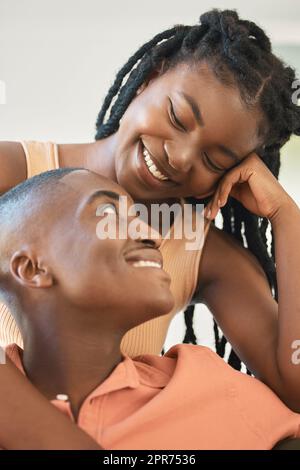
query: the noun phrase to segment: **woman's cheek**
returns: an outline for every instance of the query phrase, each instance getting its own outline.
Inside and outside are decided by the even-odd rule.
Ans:
[[[209,192],[213,194],[216,190],[222,177],[210,171],[205,167],[204,163],[200,162],[193,178],[188,186],[188,188],[191,193],[191,195],[196,197]]]

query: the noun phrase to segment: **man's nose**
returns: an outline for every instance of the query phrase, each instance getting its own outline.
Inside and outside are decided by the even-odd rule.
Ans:
[[[136,234],[134,233],[129,233],[131,237],[132,238],[154,248],[159,248],[161,244],[162,240],[162,238],[160,234],[157,230],[150,226],[144,221],[140,218],[138,220],[138,230]]]
[[[176,142],[166,141],[164,145],[164,149],[166,153],[168,160],[169,165],[174,168],[177,172],[184,173],[188,173],[192,167],[195,157],[195,149],[189,145],[179,146]]]

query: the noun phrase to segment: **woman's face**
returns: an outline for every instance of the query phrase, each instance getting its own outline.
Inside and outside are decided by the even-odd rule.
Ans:
[[[239,92],[235,87],[227,87],[218,80],[207,64],[203,63],[198,66],[180,65],[153,79],[140,91],[125,112],[116,135],[116,161],[115,166],[118,183],[126,189],[134,199],[158,199],[193,196],[202,198],[213,194],[220,179],[231,168],[235,166],[262,143],[258,136],[258,128],[262,119],[258,109],[250,111],[241,100]]]

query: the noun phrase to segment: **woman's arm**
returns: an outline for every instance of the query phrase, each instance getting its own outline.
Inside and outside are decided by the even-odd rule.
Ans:
[[[77,426],[68,419],[44,398],[17,369],[7,358],[7,364],[0,364],[0,448],[11,449],[100,449],[102,448]],[[25,180],[27,176],[26,159],[22,145],[16,142],[0,142],[0,194],[10,189]]]
[[[255,256],[233,237],[211,225],[203,250],[199,272],[199,285],[193,301],[204,303],[209,309],[228,340],[239,357],[253,374],[269,386],[287,405],[291,406],[286,390],[285,381],[281,377],[278,370],[277,359],[278,305],[272,296],[266,275]]]
[[[298,344],[298,350],[300,346],[300,211],[296,203],[288,196],[285,201],[280,205],[278,209],[270,219],[272,225],[275,241],[275,253],[277,277],[278,289],[278,326],[277,359],[279,373],[284,381],[292,403],[294,408],[300,411],[300,363],[293,358],[293,354]]]
[[[38,449],[43,450],[52,449],[58,450],[62,449],[77,450],[98,450],[103,449],[84,432],[43,397],[35,388],[7,358],[6,364],[0,364],[0,448],[13,450],[18,449]]]
[[[273,299],[266,276],[255,256],[231,236],[212,226],[208,234],[203,251],[200,269],[199,289],[195,299],[207,305],[238,355],[251,371],[271,388],[293,410],[300,412],[300,366],[292,362],[292,342],[300,339],[300,257],[299,241],[300,237],[300,212],[297,206],[264,164],[258,157],[253,156],[227,174],[218,189],[210,206],[212,219],[216,216],[218,209],[218,199],[225,203],[229,194],[237,199],[252,212],[262,217],[267,217],[271,222],[274,231],[279,296],[278,303]]]
[[[27,177],[26,159],[23,148],[21,144],[17,142],[0,142],[0,194],[10,189],[25,180]]]

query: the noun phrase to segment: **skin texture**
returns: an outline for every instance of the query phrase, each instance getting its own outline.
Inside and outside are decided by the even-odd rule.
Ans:
[[[66,449],[71,450],[101,450],[100,446],[84,432],[47,401],[45,397],[27,380],[25,380],[24,376],[7,357],[6,364],[0,366],[1,379],[0,396],[1,405],[0,418],[0,445],[1,449],[19,450],[18,449],[28,450],[32,449],[47,450],[53,449],[58,450]],[[20,393],[26,401],[26,406],[24,406],[24,401],[20,399]]]
[[[98,221],[116,214],[121,217],[118,195],[127,196],[129,207],[134,201],[116,184],[86,170],[79,170],[61,178],[53,198],[48,192],[34,194],[29,201],[30,209],[26,215],[18,214],[18,224],[22,230],[16,236],[5,239],[5,252],[10,264],[10,271],[5,277],[6,288],[22,307],[20,312],[15,312],[25,343],[22,360],[27,377],[49,401],[62,391],[68,395],[74,419],[77,420],[81,405],[86,397],[107,378],[123,358],[120,349],[121,340],[126,331],[153,317],[154,310],[158,316],[168,313],[174,302],[170,289],[170,276],[160,267],[135,267],[133,263],[138,260],[149,260],[162,263],[162,256],[159,251],[161,240],[157,235],[150,237],[149,227],[143,222],[139,222],[140,236],[132,239],[128,230],[127,239],[100,239],[97,235]],[[36,415],[40,410],[40,400],[35,389],[31,399],[37,399],[35,414],[40,435],[37,448],[50,448],[49,443],[43,443],[44,422]],[[70,448],[84,448],[82,442],[86,439],[85,448],[97,449],[96,445],[78,431],[78,436],[74,433],[74,441]],[[288,439],[276,445],[278,449],[299,449],[299,439]],[[51,207],[59,198],[64,200],[61,211],[50,211]],[[52,440],[56,447],[64,446],[55,433]],[[47,422],[50,427],[52,418],[60,420],[55,414],[47,416]],[[35,232],[31,229],[28,221],[37,220]],[[112,192],[108,195],[99,194],[100,189]],[[60,424],[62,434],[65,424],[63,419]],[[19,439],[15,439],[14,448],[18,448]],[[136,218],[132,216],[127,218],[130,223]],[[111,296],[112,284],[115,296]],[[81,255],[72,256],[75,251]],[[25,428],[25,443],[27,433]]]
[[[298,315],[299,301],[295,293],[299,291],[299,257],[298,242],[300,234],[299,209],[255,153],[263,142],[258,133],[262,117],[258,109],[250,111],[241,104],[238,90],[227,88],[218,81],[204,63],[200,69],[179,66],[159,77],[155,76],[142,87],[122,118],[120,127],[117,133],[103,140],[87,144],[71,144],[59,145],[60,166],[83,166],[122,184],[135,201],[163,201],[181,196],[205,197],[214,194],[214,204],[211,217],[216,217],[218,198],[227,198],[229,194],[239,200],[248,208],[258,215],[263,214],[271,220],[274,229],[279,287],[279,305],[272,298],[265,275],[255,257],[235,240],[215,227],[211,227],[204,247],[199,273],[198,287],[193,299],[207,304],[229,340],[241,358],[255,374],[275,391],[286,404],[295,410],[300,410],[299,395],[300,381],[298,368],[290,363],[291,341],[300,338]],[[0,181],[0,192],[17,183],[26,175],[25,159],[16,143],[0,144],[0,162],[5,171]],[[135,162],[135,155],[141,138],[160,169],[169,172],[176,182],[176,186],[152,185],[140,178]],[[198,126],[188,105],[181,97],[182,92],[193,97],[200,108],[206,126]],[[226,146],[236,152],[241,161],[240,166],[220,150],[219,145]],[[171,98],[176,116],[188,131],[183,131],[172,118],[169,99]],[[203,152],[217,165],[226,169],[219,172],[210,166]],[[14,152],[19,152],[19,158],[9,159]],[[16,182],[12,178],[16,168]],[[227,268],[230,259],[232,270]],[[6,175],[10,176],[8,185]]]
[[[217,183],[227,170],[237,163],[221,150],[219,146],[225,146],[235,152],[241,160],[259,146],[260,142],[257,133],[260,120],[260,112],[246,109],[236,89],[227,87],[221,84],[207,66],[203,65],[196,69],[181,65],[158,77],[152,79],[140,92],[130,105],[124,115],[117,133],[105,139],[77,149],[77,156],[75,147],[59,146],[61,166],[85,163],[87,167],[116,181],[129,192],[134,200],[144,200],[174,198],[189,196],[205,197],[214,193]],[[141,140],[152,156],[154,161],[175,182],[161,183],[152,186],[140,177],[136,157]],[[190,106],[183,97],[182,93],[193,98],[200,108],[205,126],[198,125]],[[174,112],[186,130],[181,129],[172,116],[170,101],[172,101]],[[212,162],[223,170],[215,170],[210,167],[204,152],[208,155]]]
[[[140,220],[140,238],[132,239],[129,233],[127,239],[99,239],[96,231],[98,223],[109,213],[118,213],[119,203],[111,197],[100,195],[88,202],[90,196],[100,190],[109,190],[128,197],[128,205],[133,204],[131,198],[114,183],[86,170],[79,170],[60,179],[54,201],[49,195],[34,197],[30,213],[19,220],[20,234],[9,239],[10,276],[6,281],[7,291],[17,294],[22,310],[17,318],[24,340],[23,364],[30,381],[50,400],[60,393],[66,393],[69,397],[75,419],[85,397],[106,379],[122,358],[119,345],[125,333],[132,328],[152,318],[155,311],[158,316],[168,313],[175,303],[170,290],[170,277],[163,269],[156,267],[134,267],[133,260],[155,261],[162,264],[162,256],[159,249],[161,238],[150,238],[148,226]],[[50,209],[62,198],[66,202],[58,212]],[[38,221],[34,234],[27,221]],[[136,218],[129,216],[129,223]]]

